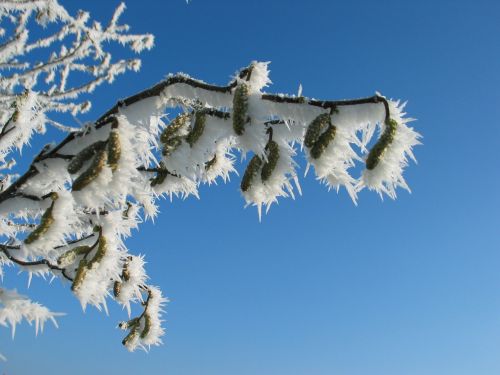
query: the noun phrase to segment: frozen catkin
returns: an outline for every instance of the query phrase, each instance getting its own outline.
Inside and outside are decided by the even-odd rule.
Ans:
[[[403,110],[405,105],[394,101],[389,101],[390,115],[385,121],[380,123],[380,136],[378,140],[370,150],[366,158],[366,168],[363,172],[362,177],[358,183],[358,190],[366,187],[371,190],[375,190],[380,195],[385,194],[394,200],[396,197],[396,189],[399,187],[411,191],[403,176],[404,169],[408,164],[408,158],[415,160],[413,153],[413,147],[420,144],[420,135],[406,124],[412,120],[405,117]]]
[[[238,86],[237,86],[234,92],[233,103],[233,112],[232,116],[233,122],[233,128],[235,133],[240,136],[243,135],[245,128],[245,124],[249,121],[248,114],[248,101],[249,89],[247,84],[244,83]]]
[[[359,143],[356,134],[357,128],[351,127],[352,123],[346,124],[342,119],[350,119],[341,112],[341,116],[338,116],[339,110],[333,110],[328,113],[321,114],[316,117],[308,124],[304,138],[304,143],[308,165],[306,170],[312,165],[318,180],[327,185],[329,189],[333,188],[337,190],[343,186],[355,204],[357,201],[356,180],[349,172],[349,169],[355,166],[355,161],[361,161],[361,159],[354,150],[352,146]],[[337,119],[341,121],[337,124]]]
[[[330,115],[326,113],[319,115],[308,125],[304,138],[304,145],[309,148],[313,148],[316,143],[319,139],[321,135],[327,128],[331,123]]]
[[[261,178],[262,182],[266,182],[271,176],[273,172],[276,168],[280,155],[279,148],[278,144],[274,140],[270,140],[266,146],[267,156],[267,160],[263,163],[261,171]]]
[[[119,134],[117,129],[112,129],[109,136],[107,146],[108,164],[113,172],[118,168],[118,163],[120,159],[121,155],[121,146]]]
[[[52,202],[48,209],[44,213],[41,218],[39,225],[28,235],[24,241],[25,244],[31,244],[37,240],[47,232],[54,221],[53,212],[55,202],[58,198],[58,193],[51,193],[50,198]]]
[[[182,143],[182,141],[189,132],[189,130],[191,119],[191,115],[186,113],[178,116],[171,122],[169,126],[165,128],[160,137],[160,140],[163,145],[163,155],[167,157],[175,151]]]
[[[105,166],[107,162],[108,158],[108,153],[107,149],[103,148],[98,150],[93,158],[92,162],[88,168],[79,176],[74,180],[72,187],[72,191],[79,191],[83,189],[98,177],[101,172]]]
[[[256,177],[259,173],[261,171],[261,167],[263,163],[261,157],[254,155],[250,161],[244,173],[240,186],[242,191],[245,192],[249,190]]]
[[[92,159],[99,151],[103,150],[106,144],[104,141],[97,141],[76,154],[72,159],[68,165],[68,172],[71,174],[75,174],[83,167],[84,163]]]
[[[164,334],[164,330],[161,326],[162,321],[161,318],[164,306],[167,301],[162,295],[161,291],[155,287],[149,287],[146,300],[144,302],[145,308],[144,313],[137,317],[119,324],[119,328],[130,331],[123,340],[122,343],[128,350],[132,351],[138,348],[146,349],[153,345],[157,345],[161,343],[161,338]]]

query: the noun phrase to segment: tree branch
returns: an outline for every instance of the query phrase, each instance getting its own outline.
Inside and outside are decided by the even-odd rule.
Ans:
[[[199,80],[193,79],[183,75],[174,75],[150,88],[117,102],[114,106],[99,118],[95,123],[95,128],[97,129],[107,125],[111,122],[115,120],[114,116],[118,113],[120,108],[126,107],[148,98],[159,96],[167,87],[179,84],[182,84],[216,93],[230,94],[232,90],[237,86],[237,80],[234,80],[226,86],[211,85]],[[277,103],[282,103],[302,105],[306,105],[328,109],[336,108],[340,106],[346,106],[366,104],[383,104],[385,111],[385,119],[387,122],[390,118],[389,106],[386,99],[379,95],[359,99],[341,100],[333,100],[323,101],[301,97],[295,97],[272,94],[262,94],[261,99]],[[85,130],[77,132],[72,132],[62,141],[55,147],[46,153],[41,153],[34,161],[29,170],[5,190],[4,192],[0,193],[0,203],[10,198],[17,196],[16,191],[20,188],[32,177],[38,174],[38,170],[34,167],[34,163],[50,158],[54,158],[61,157],[69,160],[71,156],[58,154],[58,151],[76,138],[85,135]],[[229,119],[231,115],[227,112],[220,111],[216,109],[211,109],[206,113],[224,119]],[[240,78],[248,77],[251,66],[241,70],[239,74]],[[278,120],[268,122],[268,124],[275,124]]]

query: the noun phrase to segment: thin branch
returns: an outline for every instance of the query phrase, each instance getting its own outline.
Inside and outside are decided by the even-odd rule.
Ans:
[[[331,101],[307,100],[303,97],[293,97],[280,95],[270,94],[263,94],[261,98],[262,100],[266,100],[278,103],[297,104],[304,104],[312,106],[319,107],[326,109],[330,109],[335,108],[342,106],[346,106],[366,104],[374,104],[383,103],[384,105],[386,115],[385,120],[389,120],[390,116],[390,112],[388,102],[385,98],[379,95],[376,95],[369,97],[357,99],[341,100]]]
[[[14,80],[17,81],[25,77],[31,76],[35,74],[63,64],[71,62],[73,59],[78,58],[77,52],[89,43],[89,39],[83,38],[79,45],[63,56],[31,68],[29,71],[19,74],[17,73],[11,76],[4,77],[4,81]],[[84,55],[79,57],[85,57]]]
[[[49,270],[55,271],[59,271],[64,277],[70,281],[74,280],[66,274],[65,269],[53,264],[46,259],[42,259],[35,261],[26,261],[18,259],[11,255],[9,251],[5,245],[0,244],[0,251],[2,251],[9,260],[18,265],[25,267],[34,267],[43,265],[47,266]]]
[[[86,236],[82,237],[81,238],[69,241],[64,245],[62,245],[54,247],[54,249],[58,249],[64,247],[65,247],[68,245],[70,245],[87,240],[95,236],[95,233],[93,233]]]

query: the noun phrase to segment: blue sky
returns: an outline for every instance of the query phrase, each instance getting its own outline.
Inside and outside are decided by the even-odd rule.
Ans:
[[[115,84],[96,90],[93,111],[83,119],[95,119],[118,99],[150,86],[170,72],[182,71],[209,82],[225,84],[236,70],[254,60],[270,61],[272,85],[268,91],[296,93],[300,82],[306,96],[329,99],[354,98],[373,94],[377,90],[388,96],[408,100],[407,112],[418,120],[413,126],[423,134],[424,145],[415,149],[419,164],[410,166],[405,175],[413,194],[400,190],[397,201],[381,200],[375,193],[361,192],[359,206],[354,206],[345,192],[329,192],[310,176],[302,180],[303,196],[294,201],[283,200],[259,223],[255,209],[244,209],[237,177],[230,184],[201,189],[201,199],[162,201],[162,213],[154,223],[146,223],[128,243],[132,250],[146,252],[150,277],[171,300],[167,308],[165,345],[145,352],[129,353],[119,345],[123,334],[114,326],[126,314],[113,305],[109,317],[92,309],[84,313],[66,285],[35,280],[28,293],[56,311],[67,311],[57,330],[50,326],[36,339],[33,328],[23,324],[12,342],[6,329],[0,337],[0,350],[10,358],[0,368],[7,374],[60,374],[285,375],[492,375],[500,373],[500,270],[499,212],[500,66],[500,3],[496,1],[306,1],[192,0],[188,5],[183,1],[129,0],[124,18],[136,32],[150,32],[156,35],[156,49],[144,54],[142,72],[121,77]],[[86,1],[85,6],[97,18],[106,21],[117,1]],[[24,277],[10,273],[4,282],[25,292]],[[78,2],[62,1],[69,9],[76,11]]]

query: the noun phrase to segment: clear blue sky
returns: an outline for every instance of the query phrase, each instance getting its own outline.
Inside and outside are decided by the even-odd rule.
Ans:
[[[305,95],[330,99],[351,98],[370,95],[377,90],[388,96],[409,100],[407,109],[425,143],[415,150],[419,165],[411,165],[405,175],[414,193],[400,192],[397,201],[381,201],[375,193],[363,192],[356,208],[345,193],[330,193],[310,176],[302,181],[304,195],[295,201],[283,200],[259,223],[255,209],[244,209],[237,177],[229,185],[201,189],[201,200],[162,202],[162,213],[154,224],[147,222],[129,243],[132,250],[146,253],[151,281],[161,287],[172,302],[168,305],[165,346],[130,354],[119,345],[123,333],[113,326],[126,315],[114,304],[109,318],[91,308],[84,314],[68,288],[57,281],[51,286],[37,279],[27,293],[55,310],[68,312],[57,330],[50,326],[35,339],[33,328],[22,325],[13,342],[5,329],[0,336],[0,349],[10,360],[0,365],[7,374],[65,374],[273,375],[500,375],[500,175],[499,170],[500,128],[500,1],[281,1],[193,0],[187,5],[183,0],[129,0],[124,19],[137,31],[156,34],[156,49],[143,55],[143,71],[118,78],[117,83],[97,90],[90,119],[98,116],[118,99],[150,86],[170,72],[182,71],[210,82],[224,84],[233,72],[254,60],[272,61],[272,91],[295,93],[301,82]],[[60,0],[72,10],[83,5],[98,18],[105,20],[118,1],[87,1],[83,3]],[[25,279],[9,274],[5,281],[8,286]]]

